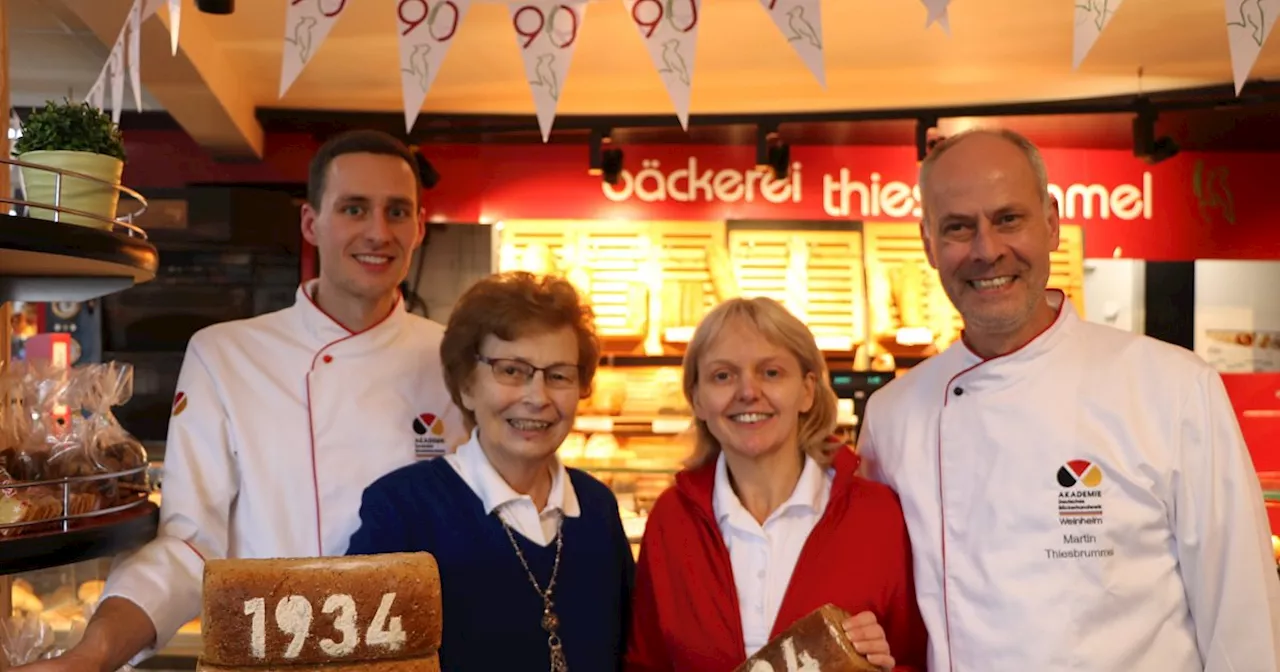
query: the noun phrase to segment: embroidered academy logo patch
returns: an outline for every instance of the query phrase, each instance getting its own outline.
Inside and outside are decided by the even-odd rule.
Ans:
[[[175,396],[172,406],[172,416],[176,417],[182,413],[187,408],[188,400],[185,392],[179,391]]]
[[[412,428],[415,435],[415,453],[418,458],[434,457],[444,454],[447,448],[444,437],[446,429],[443,419],[431,413],[422,413],[413,419]]]
[[[1097,525],[1103,522],[1102,492],[1099,487],[1105,478],[1101,467],[1087,460],[1070,460],[1058,470],[1056,480],[1061,489],[1058,495],[1058,507],[1060,524],[1064,526],[1085,525]]]

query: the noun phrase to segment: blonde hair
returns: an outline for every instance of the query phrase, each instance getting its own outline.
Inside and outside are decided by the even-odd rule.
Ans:
[[[827,365],[811,331],[798,319],[777,301],[763,297],[751,298],[734,298],[721,303],[708,313],[696,328],[683,359],[683,390],[688,404],[693,405],[699,377],[699,362],[715,340],[723,334],[730,323],[746,324],[755,328],[768,341],[789,351],[799,362],[803,372],[814,376],[814,400],[810,409],[800,414],[798,442],[800,449],[826,468],[834,457],[834,452],[826,440],[834,431],[837,419],[837,398],[830,381]],[[695,448],[686,465],[689,469],[699,467],[716,458],[721,450],[721,445],[702,420],[695,418]]]

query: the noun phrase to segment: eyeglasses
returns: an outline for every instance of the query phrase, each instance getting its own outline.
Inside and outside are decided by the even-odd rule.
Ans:
[[[528,384],[537,372],[543,372],[544,385],[551,388],[575,388],[579,386],[580,370],[577,365],[561,364],[545,367],[538,367],[524,361],[512,359],[493,359],[477,354],[477,360],[491,367],[495,380],[501,384],[511,386],[522,386]]]

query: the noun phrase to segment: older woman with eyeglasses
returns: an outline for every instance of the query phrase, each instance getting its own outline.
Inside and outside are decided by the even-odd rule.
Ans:
[[[348,554],[426,551],[435,555],[441,575],[444,625],[440,658],[443,671],[605,671],[620,669],[634,564],[613,493],[598,480],[560,464],[556,452],[573,427],[578,401],[589,394],[600,353],[591,311],[568,281],[518,272],[491,276],[470,287],[453,309],[441,347],[446,385],[472,431],[470,440],[445,457],[412,465],[387,475],[364,491],[360,527],[352,537]]]

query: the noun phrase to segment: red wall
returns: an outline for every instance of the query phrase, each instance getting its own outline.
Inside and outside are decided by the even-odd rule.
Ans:
[[[914,147],[793,146],[793,175],[777,184],[753,174],[754,146],[625,145],[627,176],[611,198],[599,178],[587,175],[586,145],[435,145],[425,149],[443,179],[425,198],[430,215],[445,221],[493,221],[510,218],[717,220],[730,219],[860,219],[870,221],[917,221]],[[1044,153],[1052,181],[1063,200],[1064,220],[1084,226],[1086,257],[1111,257],[1119,247],[1120,256],[1152,260],[1229,259],[1280,259],[1280,201],[1269,192],[1267,178],[1276,162],[1276,155],[1258,153],[1184,154],[1152,167],[1123,151],[1047,149]],[[307,163],[319,143],[307,134],[269,134],[265,160],[254,164],[215,164],[187,135],[170,131],[129,131],[126,138],[129,159],[124,180],[133,188],[181,186],[189,182],[305,182]]]

